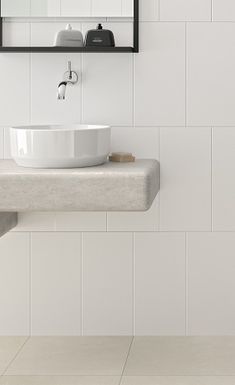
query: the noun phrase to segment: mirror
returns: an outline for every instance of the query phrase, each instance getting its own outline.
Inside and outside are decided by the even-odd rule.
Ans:
[[[1,13],[2,17],[133,17],[133,0],[1,0]]]

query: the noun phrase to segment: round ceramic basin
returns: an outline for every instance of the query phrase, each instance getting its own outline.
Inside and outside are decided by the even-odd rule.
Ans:
[[[10,131],[11,153],[12,157],[18,165],[25,167],[40,168],[74,168],[94,166],[105,163],[110,152],[111,130],[110,126],[88,125],[63,125],[65,126],[50,125],[38,126],[26,126],[12,127]]]

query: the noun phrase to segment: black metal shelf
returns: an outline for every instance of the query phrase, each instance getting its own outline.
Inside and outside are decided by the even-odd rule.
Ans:
[[[23,53],[21,52],[30,53],[61,53],[65,52],[78,53],[131,53],[135,52],[135,53],[139,52],[139,0],[133,0],[134,6],[133,34],[133,47],[89,47],[53,47],[55,46],[49,47],[38,47],[32,46],[34,47],[26,46],[28,47],[18,46],[3,46],[3,19],[1,15],[1,0],[0,1],[0,52],[16,52]]]
[[[103,48],[97,47],[49,47],[51,46],[45,47],[32,47],[26,46],[28,47],[18,46],[0,46],[0,52],[9,52],[40,53],[61,53],[65,52],[78,53],[129,53],[135,52],[134,48],[132,47],[101,47]]]

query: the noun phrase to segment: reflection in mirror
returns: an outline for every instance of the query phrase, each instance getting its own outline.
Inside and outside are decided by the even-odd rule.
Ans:
[[[76,17],[87,17],[91,16],[92,8],[91,0],[61,0],[61,16]]]
[[[2,0],[1,13],[3,17],[59,17],[57,16],[66,17],[133,17],[133,0]]]
[[[30,15],[30,0],[2,0],[1,5],[1,15],[4,17],[29,17]]]
[[[122,14],[122,0],[93,0],[92,3],[92,10],[93,16],[102,16],[106,15],[109,16],[121,16]]]
[[[53,17],[60,16],[60,1],[56,0],[31,0],[31,16],[36,17],[44,17],[48,16],[49,17]]]

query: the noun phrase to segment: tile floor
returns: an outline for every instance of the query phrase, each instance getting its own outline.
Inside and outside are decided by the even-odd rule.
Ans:
[[[235,385],[235,337],[102,337],[0,337],[0,385]]]

